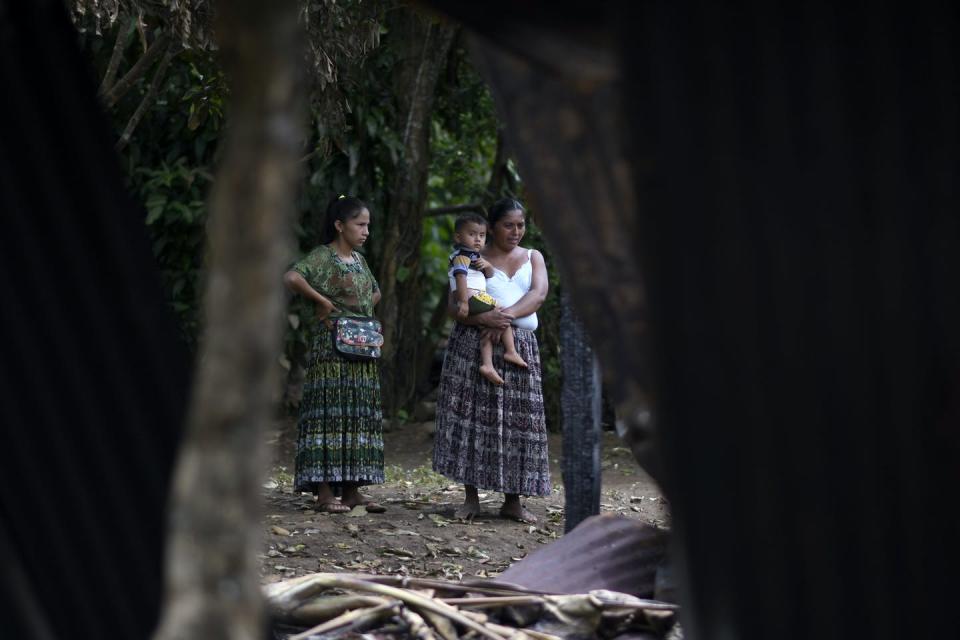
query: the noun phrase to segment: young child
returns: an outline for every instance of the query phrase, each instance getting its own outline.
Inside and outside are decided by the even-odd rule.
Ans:
[[[483,217],[474,213],[467,213],[458,217],[455,223],[454,240],[454,250],[450,257],[448,274],[451,290],[455,292],[457,305],[457,317],[461,319],[494,309],[497,305],[497,301],[486,293],[486,279],[493,276],[493,267],[481,257],[480,252],[486,242],[487,222]],[[505,383],[492,364],[492,344],[489,338],[484,337],[481,342],[481,360],[480,373],[491,382],[497,385]],[[527,364],[516,351],[512,327],[508,326],[501,335],[505,350],[504,361],[526,369]]]

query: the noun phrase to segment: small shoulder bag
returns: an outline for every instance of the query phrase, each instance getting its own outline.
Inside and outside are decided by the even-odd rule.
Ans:
[[[374,317],[340,317],[335,320],[332,332],[334,350],[342,357],[348,360],[359,361],[375,360],[379,358],[384,340],[382,333],[382,324]]]

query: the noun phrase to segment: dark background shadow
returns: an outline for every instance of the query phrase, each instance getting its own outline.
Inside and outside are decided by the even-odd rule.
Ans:
[[[56,638],[146,638],[156,624],[161,588],[166,495],[189,386],[190,366],[164,298],[143,222],[146,213],[127,194],[90,74],[61,1],[0,2],[0,82],[4,88],[0,111],[0,332],[0,552],[2,560],[0,635],[6,638],[35,638],[22,604],[31,601]]]
[[[564,81],[539,93],[511,78],[503,59],[487,59],[505,74],[491,80],[539,209],[555,212],[545,231],[571,271],[591,267],[599,277],[567,279],[580,302],[600,310],[586,319],[608,372],[626,382],[641,378],[657,409],[659,445],[651,456],[670,496],[686,581],[688,631],[699,637],[785,638],[948,637],[953,630],[960,475],[960,227],[958,223],[957,12],[948,2],[917,10],[896,7],[758,6],[746,11],[665,3],[601,4],[555,11],[546,23],[536,12],[509,14],[505,4],[487,4],[483,14],[437,2],[487,39],[488,54],[533,58],[528,67],[547,80],[553,66],[569,79],[557,41],[587,44],[604,52],[591,74],[613,61],[618,74],[612,84],[577,85],[565,102]],[[189,366],[166,309],[138,207],[125,195],[101,111],[60,2],[0,3],[0,77],[6,92],[0,126],[2,357],[0,361],[0,552],[3,556],[4,631],[29,638],[31,606],[57,637],[147,637],[159,603],[165,493],[189,385]],[[618,180],[582,180],[589,202],[622,188],[621,207],[572,208],[531,165],[544,154],[574,170],[585,153],[607,164]],[[589,126],[575,135],[536,135],[536,123],[508,110],[515,95],[528,95],[535,114],[567,110]],[[640,287],[623,273],[643,274],[645,295],[627,305],[602,284]],[[574,258],[595,238],[617,261],[582,263]],[[604,342],[609,322],[626,332],[629,348]],[[622,404],[641,392],[625,383],[618,392]]]

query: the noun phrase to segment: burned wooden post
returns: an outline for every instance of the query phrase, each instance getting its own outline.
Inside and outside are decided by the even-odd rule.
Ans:
[[[568,294],[562,296],[560,329],[563,379],[561,398],[563,425],[562,471],[565,495],[565,530],[569,532],[586,518],[599,513],[601,481],[600,454],[601,385],[598,362],[585,329],[573,309]]]

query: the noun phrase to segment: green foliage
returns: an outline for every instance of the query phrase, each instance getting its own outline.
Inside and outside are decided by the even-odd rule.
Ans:
[[[187,60],[185,70],[189,76],[189,81],[184,83],[181,100],[188,108],[187,130],[193,132],[207,124],[209,119],[211,132],[219,132],[224,115],[225,106],[224,101],[227,94],[227,86],[222,72],[218,66],[209,64],[210,59],[205,57],[200,59],[205,63],[204,68],[199,68],[197,60]],[[197,156],[202,157],[207,139],[199,135],[195,140],[204,146],[194,149]]]
[[[466,52],[461,48],[454,52],[451,64],[454,70],[452,81],[444,86],[444,91],[438,96],[432,124],[430,177],[428,181],[430,206],[492,201],[499,195],[486,192],[496,151],[498,123],[492,98],[485,83],[466,59]]]
[[[446,82],[442,84],[431,123],[431,161],[428,182],[428,208],[473,203],[488,205],[494,198],[487,192],[497,148],[497,134],[499,123],[488,87],[470,63],[466,49],[461,44],[451,53]],[[429,325],[433,310],[448,293],[447,269],[449,252],[453,241],[453,223],[455,216],[443,215],[425,218],[421,254],[420,282],[424,283],[423,327],[426,334],[435,344],[448,331],[449,321],[440,326]]]
[[[228,88],[214,48],[209,46],[207,2],[163,3],[77,0],[73,5],[82,45],[99,79],[104,74],[122,18],[134,14],[145,29],[133,32],[118,74],[122,76],[143,53],[145,35],[164,29],[176,35],[183,49],[173,58],[156,97],[121,156],[131,193],[144,205],[145,222],[171,305],[177,315],[185,342],[195,348],[201,327],[200,296],[203,278],[207,198],[218,156],[218,143],[224,130]],[[295,228],[301,254],[318,245],[326,203],[340,193],[360,196],[369,204],[372,215],[371,241],[364,251],[373,270],[379,273],[381,253],[394,178],[402,160],[403,139],[394,84],[400,49],[381,25],[386,3],[322,0],[304,1],[303,19],[308,32],[308,58],[313,72],[310,136],[305,142],[305,180],[298,198],[299,217]],[[459,43],[454,45],[432,112],[428,207],[475,203],[487,206],[500,196],[520,191],[520,179],[510,161],[505,166],[507,180],[492,179],[492,168],[498,159],[498,118],[487,86],[471,65],[466,49]],[[399,274],[401,279],[414,279],[422,288],[423,338],[437,345],[450,326],[448,321],[431,327],[430,321],[447,291],[447,258],[452,240],[453,215],[424,218],[419,268]],[[551,293],[541,313],[541,350],[548,403],[559,398],[558,333],[553,326],[559,317],[556,268],[538,232],[532,226],[528,243],[544,252],[550,271]],[[305,362],[315,322],[313,307],[298,297],[291,299],[282,362],[293,372]],[[147,73],[109,113],[118,135],[142,100],[152,76]],[[192,19],[203,21],[203,29],[186,34],[185,25]],[[548,420],[557,425],[558,406],[548,406]]]
[[[118,78],[131,68],[142,53],[150,31],[167,31],[175,35],[184,49],[173,58],[156,97],[121,156],[130,191],[146,207],[145,221],[170,303],[178,319],[184,341],[194,349],[200,332],[200,290],[203,278],[208,193],[217,159],[218,143],[223,130],[228,88],[209,33],[209,1],[197,0],[186,2],[142,2],[138,0],[77,0],[69,5],[84,49],[98,78],[103,76],[121,27],[128,28],[126,18],[132,16],[140,26],[127,43]],[[376,3],[327,1],[305,2],[302,17],[308,32],[310,61],[318,65],[321,58],[330,74],[314,93],[313,108],[316,122],[324,121],[322,110],[335,108],[343,98],[336,91],[336,70],[354,63],[357,57],[376,45],[380,32],[375,20],[383,8]],[[296,318],[286,339],[288,353],[302,360],[312,322],[312,311],[296,300],[290,312]],[[146,92],[151,74],[146,74],[109,114],[119,135]],[[318,194],[306,189],[307,212],[317,211]],[[306,215],[307,226],[318,232],[319,219]],[[324,184],[326,180],[311,175],[310,185]],[[360,26],[364,31],[361,38],[353,38]]]
[[[402,484],[420,489],[435,487],[446,487],[451,483],[448,479],[432,470],[428,463],[412,469],[402,467],[398,465],[388,465],[385,469],[385,479],[387,483],[394,484]]]
[[[152,247],[185,340],[189,344],[195,343],[199,328],[199,289],[207,211],[205,199],[212,177],[206,169],[190,166],[183,156],[171,164],[161,160],[160,167],[141,167],[135,170],[131,181],[147,210],[146,223],[153,241]]]
[[[183,52],[172,61],[152,108],[148,110],[130,142],[121,155],[129,190],[145,208],[145,223],[170,304],[177,318],[183,339],[191,349],[195,348],[200,329],[200,289],[202,285],[208,191],[212,182],[218,142],[224,123],[224,110],[228,92],[221,68],[212,52],[192,50]],[[89,54],[97,74],[102,76],[112,47],[112,40],[88,33],[81,37],[81,44]],[[122,129],[146,92],[147,76],[110,113],[117,132]]]
[[[448,285],[447,272],[450,252],[453,239],[453,219],[450,215],[441,217],[426,218],[424,222],[424,232],[421,248],[421,269],[423,273],[420,280],[424,287],[424,302],[422,310],[424,332],[429,338],[432,344],[436,344],[446,333],[449,323],[445,322],[439,326],[430,326],[432,311],[440,302],[440,298],[448,296]]]

